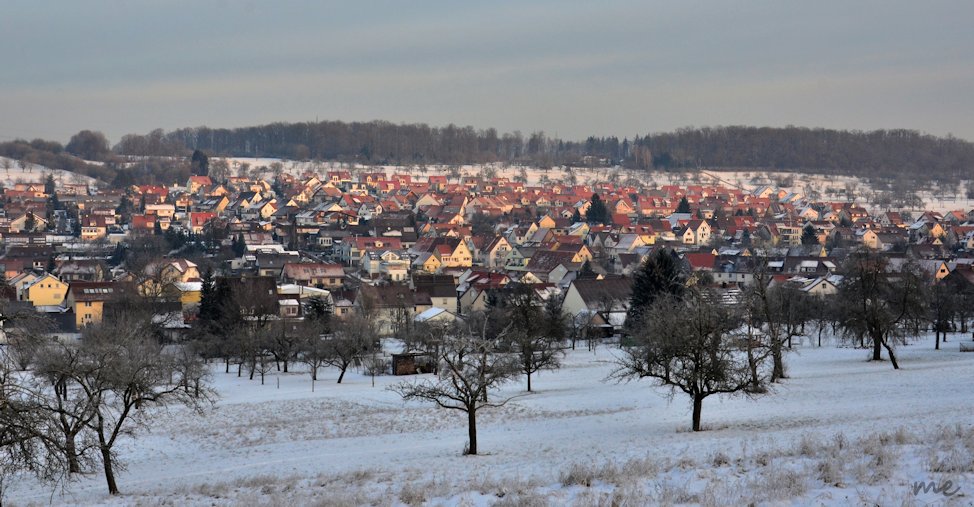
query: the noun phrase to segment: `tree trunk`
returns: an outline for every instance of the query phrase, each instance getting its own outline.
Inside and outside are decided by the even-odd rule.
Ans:
[[[283,361],[283,371],[284,373],[288,373],[288,361],[289,360],[285,359]]]
[[[873,339],[873,350],[872,361],[881,361],[881,353],[883,342],[882,338],[874,336]]]
[[[935,332],[935,350],[940,350],[940,331],[938,330],[936,331]]]
[[[342,381],[347,368],[347,365],[345,365],[341,367],[340,371],[340,375],[338,378],[337,382],[339,385]]]
[[[747,340],[747,345],[746,349],[749,369],[751,376],[751,385],[750,390],[753,392],[759,392],[761,388],[761,383],[758,374],[758,362],[754,355],[754,348],[752,340],[750,336],[750,330],[749,332],[749,336]]]
[[[701,419],[702,405],[704,397],[698,394],[693,396],[693,400],[692,431],[701,431]]]
[[[527,391],[530,392],[532,391],[531,378],[531,374],[529,371],[526,376],[527,376]]]
[[[472,455],[477,455],[478,452],[477,447],[476,413],[476,407],[468,407],[467,413],[468,415],[468,430],[469,444],[467,454]]]
[[[120,494],[115,481],[111,451],[106,440],[100,414],[96,432],[98,437],[100,452],[101,450],[104,471],[110,495],[115,495]]]
[[[76,435],[71,432],[65,432],[65,452],[69,467],[69,474],[78,474],[82,472],[78,459],[76,444],[75,439]]]
[[[893,348],[884,341],[883,344],[887,351],[894,369],[899,369],[898,365]]]
[[[771,377],[771,382],[775,382],[780,379],[785,377],[783,361],[782,344],[777,340],[773,340],[771,349],[773,361],[773,369]]]
[[[225,360],[225,373],[227,373],[228,375],[230,368],[230,360],[228,356]]]

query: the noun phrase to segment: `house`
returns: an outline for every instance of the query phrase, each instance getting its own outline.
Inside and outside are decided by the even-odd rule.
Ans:
[[[712,229],[709,223],[705,220],[690,220],[687,225],[678,232],[678,236],[684,244],[695,245],[707,245],[711,241]]]
[[[602,279],[576,279],[572,281],[567,290],[562,306],[562,312],[574,318],[581,316],[599,317],[614,333],[622,330],[629,305],[629,301],[632,291],[632,284],[630,278],[620,277],[607,277]]]
[[[412,282],[415,292],[420,293],[425,293],[429,298],[433,307],[437,307],[450,310],[454,310],[457,308],[458,300],[457,286],[452,275],[413,275]]]
[[[121,284],[110,282],[72,282],[69,286],[65,300],[65,306],[74,313],[76,327],[80,329],[87,325],[102,323],[105,303],[109,301],[116,296],[116,291],[123,292],[124,290]]]
[[[417,301],[416,294],[405,285],[393,284],[380,286],[361,285],[355,300],[355,306],[361,309],[376,324],[376,328],[380,335],[387,335],[394,334],[405,327],[415,316],[433,306],[427,301]]]
[[[343,268],[340,264],[320,263],[309,263],[289,262],[284,265],[281,275],[281,280],[286,283],[292,283],[302,285],[331,289],[340,287],[344,284],[345,278],[345,273]]]
[[[107,268],[101,260],[95,259],[78,259],[59,262],[55,271],[59,278],[65,282],[82,281],[103,281],[106,277]]]
[[[44,274],[22,287],[20,296],[22,301],[29,301],[34,307],[45,306],[56,306],[61,305],[65,298],[65,295],[68,289],[68,285],[51,274]]]

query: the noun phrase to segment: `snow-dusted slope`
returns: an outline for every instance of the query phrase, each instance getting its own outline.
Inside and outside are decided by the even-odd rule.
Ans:
[[[119,457],[129,465],[118,477],[123,496],[110,499],[97,472],[54,495],[54,504],[285,505],[353,505],[357,504],[510,505],[607,505],[614,499],[635,504],[741,505],[753,501],[770,505],[885,505],[936,500],[934,493],[912,495],[913,482],[952,478],[963,494],[956,505],[970,505],[974,494],[974,389],[974,353],[960,353],[955,341],[934,352],[930,338],[900,349],[902,369],[895,372],[888,363],[867,362],[864,350],[827,346],[819,348],[806,345],[788,356],[790,378],[759,399],[708,397],[703,409],[704,432],[689,433],[689,403],[681,393],[670,399],[649,381],[618,384],[602,381],[612,369],[612,348],[570,352],[563,369],[538,375],[535,392],[481,415],[479,443],[484,456],[464,457],[460,452],[466,439],[465,421],[460,414],[406,402],[385,388],[404,377],[368,377],[353,373],[337,386],[337,371],[324,371],[314,393],[307,373],[273,374],[262,384],[213,369],[213,380],[221,396],[214,410],[201,417],[178,410],[157,415],[152,431],[123,442]],[[44,486],[19,484],[8,496],[15,504],[46,503],[51,492]],[[508,385],[506,394],[523,394],[523,383]]]
[[[18,182],[43,182],[46,178],[48,174],[52,174],[56,181],[60,182],[76,184],[86,184],[90,185],[94,184],[96,180],[90,177],[79,174],[57,169],[53,169],[37,164],[29,164],[26,168],[21,166],[19,161],[5,157],[0,156],[0,184],[8,187]]]

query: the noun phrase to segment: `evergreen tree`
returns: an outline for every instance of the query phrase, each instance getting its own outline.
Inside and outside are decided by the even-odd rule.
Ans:
[[[750,230],[745,229],[742,233],[741,240],[741,245],[746,247],[751,245],[751,235],[749,231]]]
[[[330,323],[332,315],[334,311],[332,303],[328,300],[319,296],[309,298],[304,307],[306,319],[314,323],[322,334],[330,332]]]
[[[592,268],[590,260],[586,260],[582,265],[576,278],[582,279],[589,278],[596,278],[596,274]]]
[[[46,179],[44,185],[45,189],[45,193],[50,196],[53,196],[56,192],[56,183],[54,179],[53,174],[49,174]]]
[[[610,216],[607,207],[598,194],[597,193],[592,195],[590,202],[590,206],[586,214],[586,219],[589,223],[598,224],[605,224],[610,223]]]
[[[33,232],[36,227],[37,223],[36,224],[36,219],[33,212],[29,211],[27,214],[25,221],[24,230],[28,232]]]
[[[673,253],[665,249],[659,249],[650,255],[639,269],[633,275],[633,284],[626,324],[631,330],[640,325],[640,321],[644,312],[661,296],[666,295],[681,297],[685,290],[686,276]]]
[[[573,224],[576,223],[582,222],[581,214],[580,213],[578,209],[576,208],[573,213],[572,217],[571,218]]]
[[[233,253],[238,257],[242,257],[246,252],[246,243],[242,233],[240,233],[233,239],[232,246]]]
[[[686,196],[683,196],[679,202],[676,211],[678,213],[691,213],[691,209],[690,204]]]
[[[801,245],[819,245],[819,239],[816,232],[814,228],[811,224],[807,224],[803,229],[801,237]]]
[[[192,174],[196,175],[207,176],[208,172],[209,161],[207,155],[198,149],[192,153],[191,160],[191,168]]]
[[[207,268],[202,279],[201,290],[201,296],[199,310],[199,318],[201,325],[205,327],[211,324],[217,320],[218,314],[217,303],[216,299],[215,285],[211,268]]]

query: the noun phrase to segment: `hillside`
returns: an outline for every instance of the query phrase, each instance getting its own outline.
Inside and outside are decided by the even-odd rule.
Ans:
[[[142,155],[150,144],[184,154],[196,148],[215,155],[354,161],[373,164],[418,165],[505,162],[547,167],[561,165],[584,166],[620,165],[649,170],[694,169],[750,169],[824,173],[876,178],[958,181],[974,166],[974,143],[951,137],[941,138],[909,130],[852,131],[793,127],[780,128],[739,126],[691,128],[624,139],[592,136],[584,141],[562,140],[537,132],[525,136],[518,132],[501,134],[495,129],[454,126],[434,127],[423,124],[395,124],[383,121],[357,122],[326,121],[301,123],[279,123],[230,129],[184,128],[162,135],[158,130],[146,136],[127,135],[114,149],[123,154]]]
[[[521,395],[505,407],[483,411],[481,427],[484,456],[461,456],[466,434],[462,415],[417,402],[405,403],[386,387],[415,377],[380,376],[373,381],[361,372],[350,372],[343,384],[336,384],[337,370],[324,368],[314,391],[307,372],[271,373],[264,386],[214,364],[211,374],[221,400],[201,417],[179,409],[158,413],[153,429],[125,439],[119,457],[129,465],[119,476],[123,497],[109,498],[99,474],[82,477],[56,492],[30,481],[13,484],[8,499],[15,504],[200,505],[591,505],[914,505],[939,500],[933,492],[914,494],[915,482],[952,480],[962,491],[948,505],[968,505],[974,482],[974,438],[970,425],[971,390],[954,388],[974,381],[974,354],[958,352],[957,342],[935,352],[930,335],[900,350],[904,369],[894,372],[888,364],[865,361],[867,352],[834,344],[818,347],[803,339],[787,358],[792,377],[761,398],[709,398],[704,409],[705,432],[688,432],[689,408],[686,398],[644,381],[619,384],[603,381],[613,368],[613,347],[568,352],[563,369],[538,376],[536,393],[525,395],[523,383],[508,384],[501,395]]]

